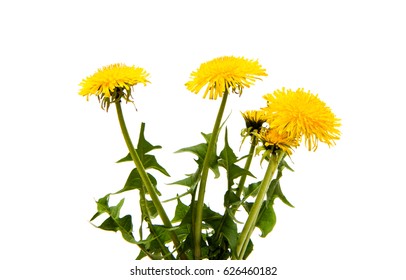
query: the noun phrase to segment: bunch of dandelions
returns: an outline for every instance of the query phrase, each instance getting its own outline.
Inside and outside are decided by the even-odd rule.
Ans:
[[[289,167],[284,159],[286,155],[292,156],[294,149],[304,141],[309,150],[316,150],[319,141],[332,146],[339,137],[339,121],[325,104],[317,96],[299,89],[295,91],[282,89],[263,97],[268,101],[265,108],[242,113],[246,124],[243,133],[244,139],[250,137],[250,147],[247,154],[239,158],[229,144],[227,128],[225,132],[223,150],[218,154],[217,147],[224,112],[228,96],[233,93],[240,95],[262,77],[268,75],[258,62],[241,57],[225,56],[203,63],[197,70],[192,72],[190,80],[186,84],[187,89],[195,93],[204,90],[203,98],[215,99],[222,98],[212,132],[207,134],[202,133],[206,142],[181,149],[177,152],[190,152],[196,156],[197,169],[185,178],[172,183],[187,187],[186,192],[172,199],[177,201],[176,209],[171,220],[168,215],[160,198],[160,185],[150,171],[154,170],[170,176],[165,169],[150,152],[162,147],[149,143],[145,138],[145,124],[142,122],[137,147],[133,145],[125,123],[121,107],[121,99],[132,102],[132,90],[135,85],[149,83],[146,71],[142,68],[120,64],[111,65],[98,70],[95,74],[82,81],[80,94],[84,96],[97,95],[103,109],[107,110],[112,103],[115,105],[119,122],[129,153],[118,162],[133,161],[135,165],[122,189],[114,194],[137,190],[139,193],[139,201],[141,220],[137,238],[134,230],[131,215],[121,216],[120,211],[125,199],[112,206],[108,203],[111,193],[97,200],[97,211],[91,221],[102,215],[108,216],[98,227],[104,230],[119,231],[125,240],[139,247],[140,251],[137,260],[146,257],[156,259],[246,259],[253,250],[251,235],[256,227],[260,229],[264,238],[272,230],[276,221],[273,202],[277,197],[290,206],[291,205],[282,192],[279,181],[284,168]],[[224,193],[224,209],[216,212],[207,205],[206,188],[210,187],[208,177],[209,171],[214,172],[216,178],[220,176],[220,167],[225,170],[227,182],[223,189]],[[262,154],[262,161],[268,161],[268,166],[262,181],[247,184],[248,177],[254,178],[252,160],[255,154]],[[234,215],[243,208],[247,215],[245,221],[238,221]],[[237,164],[244,159],[246,164],[242,167]]]
[[[243,115],[247,125],[245,134],[251,135],[252,151],[255,145],[258,152],[262,152],[262,158],[269,162],[264,178],[259,186],[255,201],[249,211],[247,220],[239,237],[236,250],[238,259],[243,259],[253,231],[260,221],[261,215],[268,211],[272,221],[267,229],[271,231],[276,222],[276,217],[273,207],[274,198],[280,198],[287,206],[292,206],[283,194],[279,182],[284,168],[291,169],[284,160],[286,155],[291,156],[294,148],[298,147],[303,140],[309,150],[316,150],[319,142],[325,143],[330,146],[335,145],[335,141],[339,139],[340,135],[339,127],[341,122],[333,113],[329,107],[315,95],[301,89],[293,90],[282,88],[264,96],[268,105],[258,111],[248,111]],[[278,168],[278,175],[273,179],[275,173]],[[269,232],[261,231],[264,236]]]

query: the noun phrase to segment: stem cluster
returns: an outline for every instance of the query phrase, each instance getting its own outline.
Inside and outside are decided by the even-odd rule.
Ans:
[[[239,161],[229,146],[226,133],[226,144],[219,158],[216,153],[217,144],[228,95],[225,91],[210,137],[205,137],[208,143],[187,148],[183,150],[195,152],[201,156],[198,170],[189,178],[177,182],[191,187],[191,202],[189,206],[182,204],[178,196],[178,208],[176,213],[177,221],[182,220],[180,224],[173,226],[159,198],[157,190],[146,171],[150,166],[152,160],[146,161],[146,151],[137,151],[132,142],[126,126],[121,106],[119,99],[115,101],[120,128],[129,152],[129,159],[135,164],[137,177],[141,182],[141,186],[139,186],[142,220],[147,222],[150,233],[148,238],[144,239],[142,233],[142,225],[140,229],[140,236],[143,242],[136,242],[132,235],[132,224],[130,227],[118,216],[119,206],[109,208],[110,213],[116,212],[116,220],[127,240],[138,245],[145,255],[151,258],[178,259],[201,259],[205,258],[214,259],[245,259],[250,252],[248,248],[251,241],[251,236],[262,214],[265,198],[273,195],[269,190],[274,174],[285,154],[280,150],[271,152],[268,158],[269,162],[263,179],[256,190],[255,201],[247,206],[246,182],[247,176],[253,176],[249,171],[255,151],[259,141],[255,133],[251,133],[251,146],[243,169],[234,164]],[[224,204],[225,210],[223,216],[206,207],[205,196],[209,171],[213,164],[218,165],[220,161],[227,172],[228,187]],[[235,216],[237,211],[243,205],[249,214],[239,234]],[[152,223],[153,215],[148,203],[152,203],[153,207],[163,224],[163,228]],[[147,144],[145,150],[150,150],[157,147],[150,144],[144,139],[142,125],[141,134],[142,138]],[[172,253],[166,245],[167,242],[172,242],[174,250]],[[155,239],[154,253],[148,248]],[[239,183],[233,188],[234,180],[239,177]],[[112,226],[104,224],[102,228],[108,230]],[[208,228],[212,230],[211,236],[207,232]],[[189,233],[184,235],[185,228]],[[200,149],[205,146],[201,154]],[[202,245],[206,252],[202,252]],[[169,239],[164,239],[166,234]],[[158,256],[156,250],[160,251]]]

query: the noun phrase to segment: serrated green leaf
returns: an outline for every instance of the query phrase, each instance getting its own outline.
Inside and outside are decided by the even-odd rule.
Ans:
[[[158,171],[167,176],[170,176],[164,167],[161,166],[157,161],[156,157],[153,155],[146,154],[155,149],[159,149],[162,147],[158,145],[153,145],[148,142],[145,138],[144,134],[145,128],[145,123],[142,123],[138,142],[137,148],[135,149],[139,157],[142,162],[145,169],[154,169]],[[121,159],[116,162],[118,163],[132,161],[132,158],[130,153],[129,152],[126,156]]]
[[[173,184],[180,185],[181,185],[189,187],[193,189],[195,188],[200,179],[201,169],[200,171],[200,167],[195,173],[186,175],[187,177],[183,179],[169,184],[170,185],[175,185]]]
[[[212,135],[212,133],[207,134],[202,132],[201,133],[206,141],[208,143],[209,143]]]
[[[108,231],[112,231],[116,232],[118,230],[118,226],[114,219],[112,217],[108,217],[100,226],[97,227],[99,228]]]
[[[246,211],[249,215],[249,211],[250,212],[252,207],[254,203],[250,202],[245,202],[244,204],[243,202],[243,207]]]
[[[202,225],[203,230],[204,229],[208,229],[210,227],[214,229],[218,228],[222,218],[222,215],[212,210],[211,210],[205,203],[203,207],[202,220],[206,223]],[[192,210],[189,206],[189,208],[182,220],[180,226],[184,226],[191,225],[192,223]],[[209,227],[205,226],[208,225]]]
[[[189,210],[190,207],[186,205],[178,198],[177,201],[178,203],[175,210],[175,214],[173,220],[172,218],[172,223],[176,223],[182,221],[186,215]]]
[[[220,154],[220,157],[224,163],[222,164],[225,166],[229,166],[237,161],[237,157],[229,145],[228,140],[228,131],[226,127],[225,136],[225,142],[224,147]]]
[[[190,206],[187,212],[183,218],[179,226],[191,226],[192,224],[192,209]]]
[[[105,213],[107,213],[109,210],[108,202],[109,200],[110,194],[108,194],[96,201],[97,207],[97,213],[89,220],[92,221],[102,214]]]
[[[242,168],[235,164],[238,160],[237,157],[232,149],[229,145],[228,138],[228,131],[226,127],[225,136],[225,142],[224,147],[220,154],[220,156],[219,165],[225,168],[227,172],[228,189],[229,188],[234,184],[234,179],[235,179],[243,175],[255,177],[249,171]]]
[[[190,194],[195,190],[200,179],[201,173],[201,171],[200,166],[199,166],[195,173],[185,175],[189,177],[187,177],[183,179],[169,184],[170,185],[181,185],[189,187],[189,188],[186,192],[182,194],[177,196],[176,198],[172,198],[164,201],[164,202],[168,202]]]
[[[282,171],[283,168],[286,168],[291,171],[294,172],[294,171],[287,163],[283,158],[279,164],[278,169],[279,167]]]
[[[101,215],[103,213],[97,212],[92,216],[93,217],[89,220],[92,221],[94,220]]]
[[[135,167],[130,173],[126,182],[123,188],[115,193],[116,194],[137,189],[139,191],[142,187],[142,180],[137,169]],[[157,181],[154,176],[148,173],[148,176],[150,180],[154,187],[156,187],[157,183]],[[159,196],[160,192],[155,188],[156,191]]]
[[[127,215],[117,220],[120,227],[119,229],[121,233],[123,238],[128,242],[136,244],[136,242],[132,233],[132,230],[133,228],[131,215]]]
[[[148,256],[150,259],[155,260],[161,260],[163,259],[162,255],[158,253],[158,254],[149,253],[145,246],[146,245],[142,242],[138,242],[137,244],[140,248],[141,250],[139,254],[136,259],[136,260],[140,260]]]
[[[240,203],[240,199],[239,198],[233,191],[229,190],[225,192],[224,199],[224,207],[227,208],[232,205],[235,205]]]
[[[220,214],[212,210],[206,205],[204,204],[202,216],[203,216],[202,219],[206,224],[210,225],[213,229],[217,229],[219,227],[222,217]]]
[[[279,184],[279,179],[277,178],[272,180],[267,191],[267,201],[273,203],[274,199],[275,199],[275,195],[274,193],[276,188]]]
[[[141,249],[136,259],[137,260],[142,260],[143,258],[147,256],[147,254],[142,250]]]
[[[273,203],[274,200],[277,196],[282,202],[290,207],[294,208],[294,207],[288,200],[283,193],[281,189],[280,182],[281,176],[282,178],[284,168],[288,168],[288,170],[293,171],[287,164],[285,160],[282,160],[278,167],[278,172],[276,178],[272,180],[269,188],[267,196],[267,200]]]
[[[148,253],[154,254],[156,255],[163,251],[162,250],[161,244],[166,244],[171,242],[172,241],[169,229],[161,225],[150,225],[151,232],[153,231],[153,235],[152,232],[147,238],[147,239],[142,241],[146,248]],[[182,240],[189,234],[189,230],[188,230],[184,227],[176,227],[170,229],[175,231],[179,239]],[[161,256],[162,259],[165,256]]]
[[[262,181],[257,181],[259,182],[252,183],[246,188],[244,188],[244,198],[248,198],[250,196],[255,197],[257,194],[259,190],[260,184],[261,186]]]
[[[120,163],[124,162],[133,161],[132,157],[131,156],[129,152],[127,155],[116,162],[116,163]]]
[[[168,172],[158,163],[155,156],[151,155],[144,155],[143,164],[145,169],[154,169],[159,171],[163,174],[167,176],[170,176]]]
[[[274,195],[280,199],[283,203],[290,207],[294,208],[294,207],[288,200],[283,193],[281,189],[280,183],[276,186],[275,190]]]
[[[146,200],[146,205],[151,219],[153,219],[157,217],[158,213],[158,212],[153,202],[149,200]]]
[[[235,251],[237,243],[238,234],[237,230],[237,226],[233,219],[228,215],[226,215],[224,222],[221,228],[221,232],[223,235],[227,240],[229,244],[230,249],[233,251]]]
[[[208,147],[207,143],[200,143],[200,144],[180,149],[174,153],[176,153],[189,152],[194,154],[203,162],[204,159],[207,151],[207,147]]]
[[[261,207],[261,208],[256,225],[261,231],[261,237],[265,237],[271,232],[274,227],[276,223],[276,216],[275,212],[271,203],[263,203]]]
[[[242,176],[243,175],[249,176],[255,178],[255,176],[250,172],[249,171],[242,168],[235,164],[234,164],[229,167],[229,176],[231,180],[233,180],[237,178]]]
[[[141,123],[141,126],[139,140],[137,146],[137,151],[140,155],[144,155],[153,150],[162,148],[161,146],[157,145],[153,145],[148,142],[145,138],[144,131],[145,133],[145,123]]]
[[[200,169],[202,167],[207,151],[209,142],[211,137],[211,134],[206,134],[202,133],[202,134],[205,139],[207,143],[201,143],[197,145],[184,148],[183,148],[179,150],[175,153],[188,152],[192,153],[198,156],[198,158],[196,161]],[[213,153],[210,157],[209,163],[209,167],[215,175],[215,178],[218,178],[220,175],[220,173],[218,165],[218,157],[216,154],[216,149],[214,149]]]
[[[149,226],[150,232],[150,233],[146,239],[142,240],[137,243],[142,248],[143,252],[144,253],[138,255],[137,259],[141,259],[146,256],[154,260],[161,260],[165,258],[170,255],[170,253],[166,256],[163,255],[164,250],[165,251],[169,252],[167,248],[165,247],[164,243],[158,233],[157,234],[156,226],[151,225]]]
[[[115,206],[109,207],[108,202],[109,195],[107,195],[101,199],[97,202],[98,206],[98,213],[107,213],[109,216],[98,228],[109,231],[113,231],[115,232],[120,231],[124,239],[129,242],[135,244],[137,243],[134,238],[132,234],[133,229],[131,216],[127,215],[121,218],[120,217],[120,211],[124,203],[124,199],[120,200],[120,202]]]
[[[124,198],[122,199],[121,199],[119,203],[115,206],[110,207],[110,212],[109,210],[111,217],[113,217],[114,219],[118,219],[120,214],[120,212],[124,202]]]
[[[164,167],[163,167],[158,163],[156,158],[154,155],[150,155],[146,154],[147,155],[143,155],[141,160],[142,160],[144,168],[147,170],[148,169],[154,169],[159,171],[163,174],[167,176],[171,176],[169,174]],[[119,160],[117,163],[128,161],[132,161],[131,155],[129,153],[127,156]]]

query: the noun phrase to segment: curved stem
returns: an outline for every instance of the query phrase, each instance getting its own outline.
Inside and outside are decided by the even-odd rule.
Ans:
[[[170,236],[174,244],[175,248],[179,248],[180,243],[175,232],[171,229],[172,225],[156,193],[153,185],[150,180],[142,163],[133,145],[126,126],[124,119],[120,102],[118,99],[115,103],[116,105],[118,118],[122,133],[126,143],[128,149],[131,156],[148,194],[149,194],[156,209],[165,227],[169,229]]]
[[[281,151],[277,154],[272,154],[269,160],[269,162],[264,178],[261,183],[257,196],[248,216],[247,220],[244,226],[237,243],[237,255],[239,259],[243,259],[249,240],[254,229],[256,224],[257,220],[262,204],[271,182],[273,176],[285,152]]]
[[[228,92],[225,92],[222,98],[222,100],[213,129],[211,137],[209,142],[202,169],[202,174],[198,194],[198,199],[196,203],[194,219],[194,232],[193,237],[194,259],[201,259],[201,250],[200,245],[201,237],[202,221],[204,201],[205,192],[210,163],[211,157],[215,150],[220,128],[220,126],[226,103],[228,95]]]

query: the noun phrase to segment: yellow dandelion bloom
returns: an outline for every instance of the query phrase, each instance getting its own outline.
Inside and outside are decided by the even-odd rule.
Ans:
[[[259,131],[262,127],[262,126],[267,120],[266,114],[265,111],[261,110],[249,110],[242,113],[241,113],[245,121],[247,130],[248,129],[255,130]]]
[[[110,64],[112,65],[104,66],[92,75],[82,80],[80,84],[81,88],[79,94],[88,98],[91,95],[95,95],[102,99],[106,106],[108,107],[109,103],[123,96],[129,101],[131,96],[131,88],[140,82],[145,85],[149,82],[147,78],[149,75],[143,68],[132,66],[127,66],[123,64]]]
[[[299,144],[298,138],[293,137],[286,132],[279,133],[276,129],[263,129],[260,134],[258,134],[259,138],[263,143],[264,147],[268,150],[276,150],[280,149],[290,155],[292,154],[292,149],[297,147]]]
[[[288,133],[291,137],[299,139],[304,138],[305,144],[309,150],[316,150],[319,141],[327,144],[330,146],[335,144],[335,140],[340,139],[340,132],[338,128],[340,125],[340,121],[326,104],[318,98],[318,96],[299,88],[296,92],[289,89],[282,88],[281,90],[277,90],[272,93],[264,96],[267,101],[267,107],[264,109],[272,119],[270,122],[270,128],[281,133]]]
[[[192,72],[190,81],[185,84],[188,90],[197,94],[205,86],[207,86],[203,96],[204,99],[208,94],[210,99],[217,99],[218,96],[222,97],[225,92],[230,92],[230,90],[235,93],[242,94],[242,90],[246,87],[248,88],[254,84],[255,80],[260,79],[259,76],[267,76],[266,72],[258,62],[259,61],[249,60],[243,57],[223,56],[201,64],[197,70]]]

